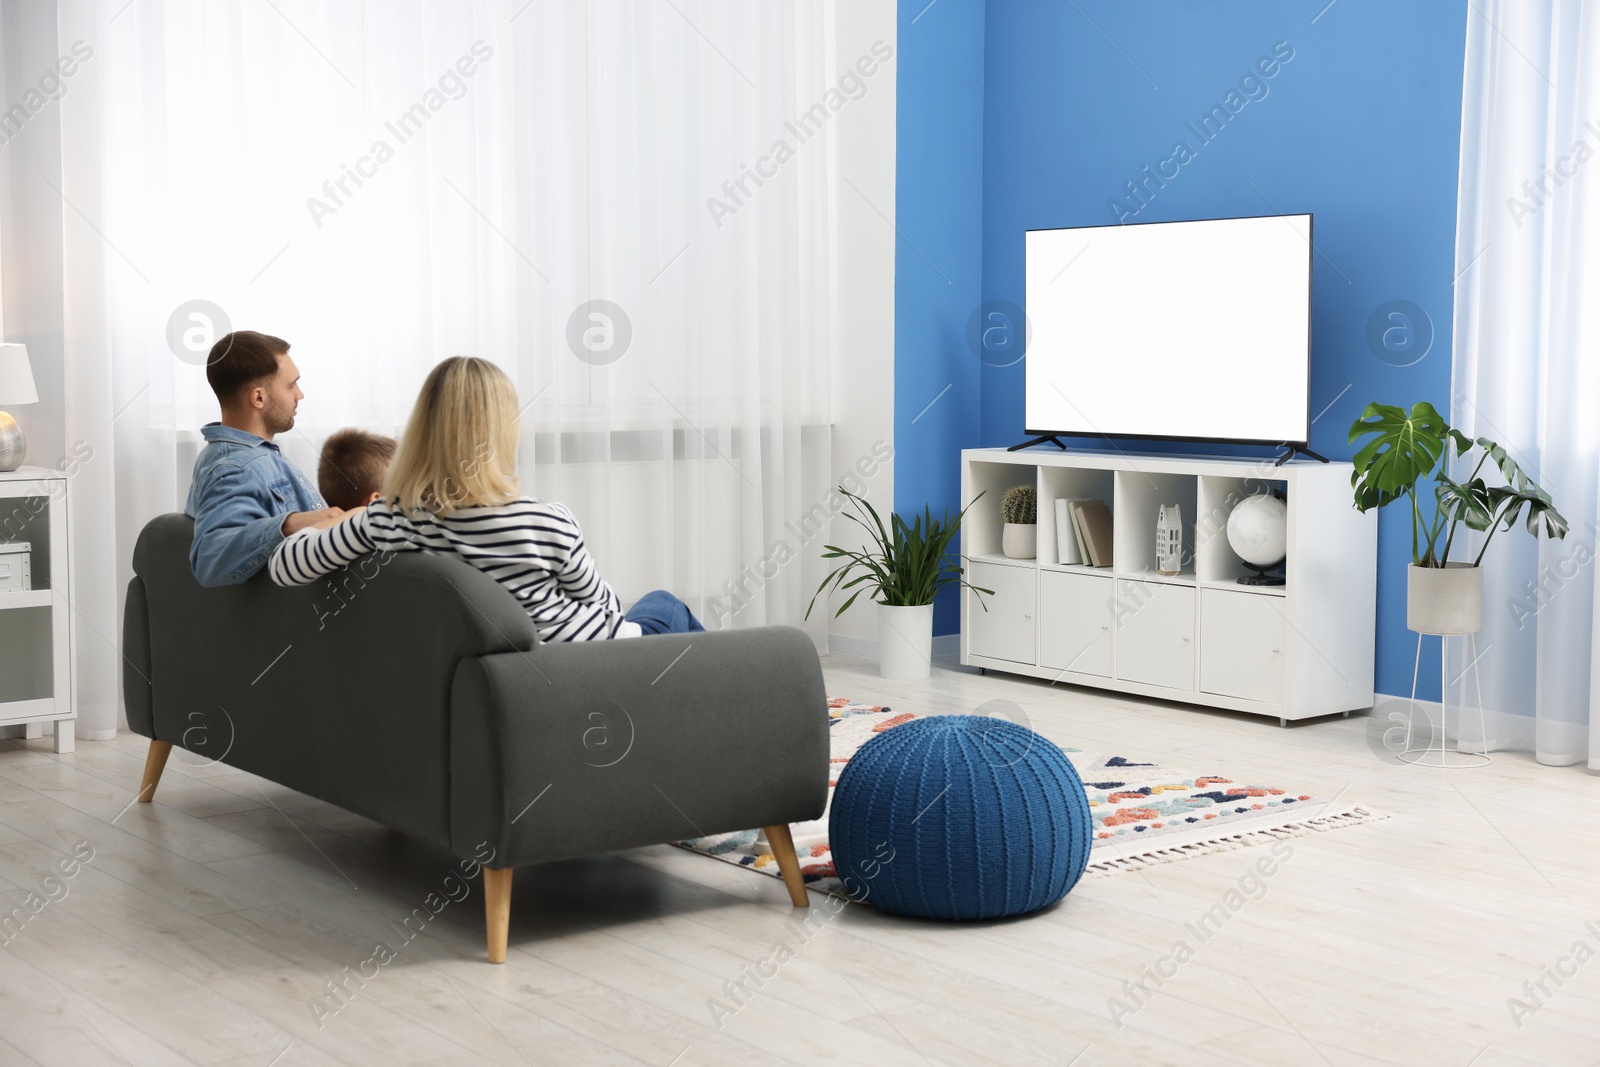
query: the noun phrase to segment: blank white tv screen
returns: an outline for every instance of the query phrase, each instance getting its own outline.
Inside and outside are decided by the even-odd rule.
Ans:
[[[1025,240],[1025,310],[1030,325],[1025,364],[1025,432],[1307,443],[1308,416],[1311,215],[1280,216],[1026,231]]]

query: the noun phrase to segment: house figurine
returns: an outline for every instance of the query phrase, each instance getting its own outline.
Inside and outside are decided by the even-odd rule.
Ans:
[[[1181,507],[1175,503],[1160,506],[1156,527],[1156,572],[1164,576],[1178,576],[1182,568],[1182,530]]]

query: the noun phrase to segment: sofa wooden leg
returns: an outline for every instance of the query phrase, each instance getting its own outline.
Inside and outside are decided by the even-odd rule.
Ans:
[[[487,942],[487,951],[489,962],[498,964],[506,961],[513,868],[496,869],[484,868],[482,872],[486,912]]]
[[[809,899],[788,825],[777,825],[763,828],[776,860],[794,906],[803,908],[809,906]]]
[[[140,792],[137,799],[141,803],[148,803],[152,800],[172,747],[169,743],[152,739],[148,751]]]

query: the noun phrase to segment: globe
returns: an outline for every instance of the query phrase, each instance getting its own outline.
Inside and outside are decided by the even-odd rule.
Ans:
[[[1283,562],[1286,556],[1287,530],[1287,509],[1285,500],[1277,495],[1263,494],[1248,497],[1242,500],[1232,509],[1227,521],[1227,539],[1234,552],[1245,562],[1259,569],[1271,568]]]

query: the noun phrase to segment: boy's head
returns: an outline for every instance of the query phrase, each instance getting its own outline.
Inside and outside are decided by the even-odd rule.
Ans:
[[[322,449],[318,469],[319,489],[329,505],[349,510],[365,506],[380,497],[384,478],[398,443],[392,438],[357,429],[347,429],[336,432],[327,439]]]

